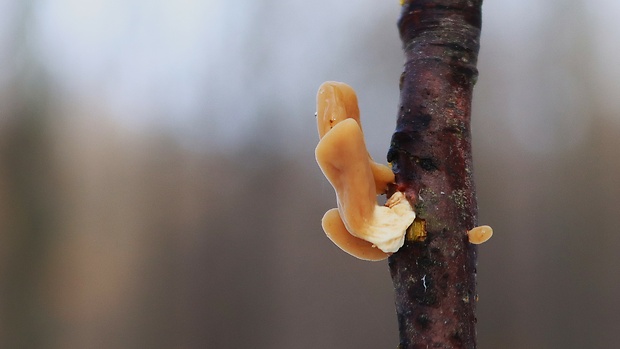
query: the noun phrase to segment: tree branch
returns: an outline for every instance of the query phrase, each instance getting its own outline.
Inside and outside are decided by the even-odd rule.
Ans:
[[[476,226],[477,206],[472,175],[470,124],[472,91],[477,77],[476,65],[479,46],[482,0],[412,0],[405,2],[398,25],[406,58],[404,73],[401,77],[401,96],[397,125],[388,155],[396,176],[396,189],[403,191],[414,206],[418,217],[407,235],[405,245],[389,258],[389,266],[395,289],[395,298],[400,334],[400,348],[476,348],[475,324],[476,282],[476,247],[468,242],[466,232]]]

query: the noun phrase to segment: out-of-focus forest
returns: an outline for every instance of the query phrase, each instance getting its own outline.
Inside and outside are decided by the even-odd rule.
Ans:
[[[357,89],[370,155],[384,161],[394,127],[398,101],[398,81],[403,61],[397,30],[398,1],[284,1],[2,0],[0,6],[0,348],[384,348],[397,346],[397,326],[387,262],[367,263],[344,254],[325,237],[319,223],[324,211],[335,206],[335,195],[313,160],[318,139],[314,118],[316,89],[325,80],[345,81]],[[614,348],[620,324],[620,70],[620,28],[617,23],[620,5],[612,0],[516,1],[486,1],[472,124],[480,223],[494,226],[494,239],[479,248],[478,331],[480,348]]]

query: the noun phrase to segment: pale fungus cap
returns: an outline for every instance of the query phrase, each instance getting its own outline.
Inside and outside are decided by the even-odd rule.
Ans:
[[[360,113],[356,94],[352,87],[342,82],[328,81],[320,85],[317,95],[317,126],[320,140],[328,132],[340,122],[347,119],[352,119],[356,121],[361,129]],[[391,169],[385,165],[376,163],[366,151],[375,182],[377,194],[383,194],[387,189],[387,184],[395,182],[395,176]]]
[[[386,258],[388,253],[395,252],[403,245],[406,230],[412,223],[415,218],[415,213],[403,193],[397,192],[382,206],[377,205],[376,194],[385,192],[388,183],[392,183],[395,177],[387,166],[376,164],[368,155],[359,121],[359,113],[355,94],[349,86],[341,83],[327,82],[322,85],[317,96],[318,111],[317,118],[320,140],[315,152],[317,161],[321,169],[336,191],[338,208],[328,211],[323,218],[322,226],[329,238],[344,251],[361,259],[370,260],[380,260]]]
[[[317,125],[320,139],[337,124],[342,121],[349,118],[354,119],[361,127],[360,114],[357,97],[352,87],[342,82],[329,81],[323,83],[319,88],[317,95]]]
[[[479,226],[472,229],[467,232],[468,236],[469,242],[473,244],[481,244],[489,240],[493,236],[493,231],[491,227],[487,225],[483,226]]]
[[[328,238],[341,249],[347,253],[362,260],[373,261],[379,261],[387,258],[389,255],[376,247],[372,243],[352,235],[348,231],[340,217],[339,211],[336,207],[326,212],[322,220],[322,227]]]

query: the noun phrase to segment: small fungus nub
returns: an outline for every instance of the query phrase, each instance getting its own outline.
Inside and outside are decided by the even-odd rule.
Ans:
[[[487,241],[493,236],[493,230],[490,226],[486,225],[484,226],[479,226],[472,229],[467,232],[468,237],[470,243],[475,244],[481,244]]]

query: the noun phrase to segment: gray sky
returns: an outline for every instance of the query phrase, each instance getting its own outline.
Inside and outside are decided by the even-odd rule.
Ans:
[[[17,46],[31,51],[49,76],[58,101],[65,104],[80,103],[90,105],[129,128],[162,128],[177,134],[188,142],[211,146],[230,148],[252,137],[261,124],[270,123],[274,133],[265,135],[288,144],[301,141],[305,145],[314,140],[307,130],[313,128],[314,96],[317,87],[323,80],[340,80],[350,83],[358,92],[367,134],[372,155],[383,157],[392,131],[398,99],[397,83],[402,61],[395,23],[400,9],[397,1],[358,0],[354,5],[324,0],[313,1],[187,0],[180,1],[108,0],[35,0],[26,28],[26,40]],[[480,106],[478,120],[495,119],[498,127],[507,128],[521,145],[533,151],[554,151],[579,141],[587,127],[585,88],[610,108],[609,117],[619,122],[620,99],[616,98],[620,79],[620,69],[613,57],[620,55],[620,33],[614,20],[620,12],[620,4],[610,0],[555,2],[497,0],[485,2],[479,85],[474,106]],[[19,1],[0,1],[0,39],[3,49],[19,16]],[[592,53],[581,62],[600,86],[583,85],[583,73],[569,59],[585,49]],[[4,50],[2,56],[14,66],[20,66],[21,54]],[[2,83],[9,81],[6,73],[0,77]],[[379,51],[370,45],[379,42]]]

